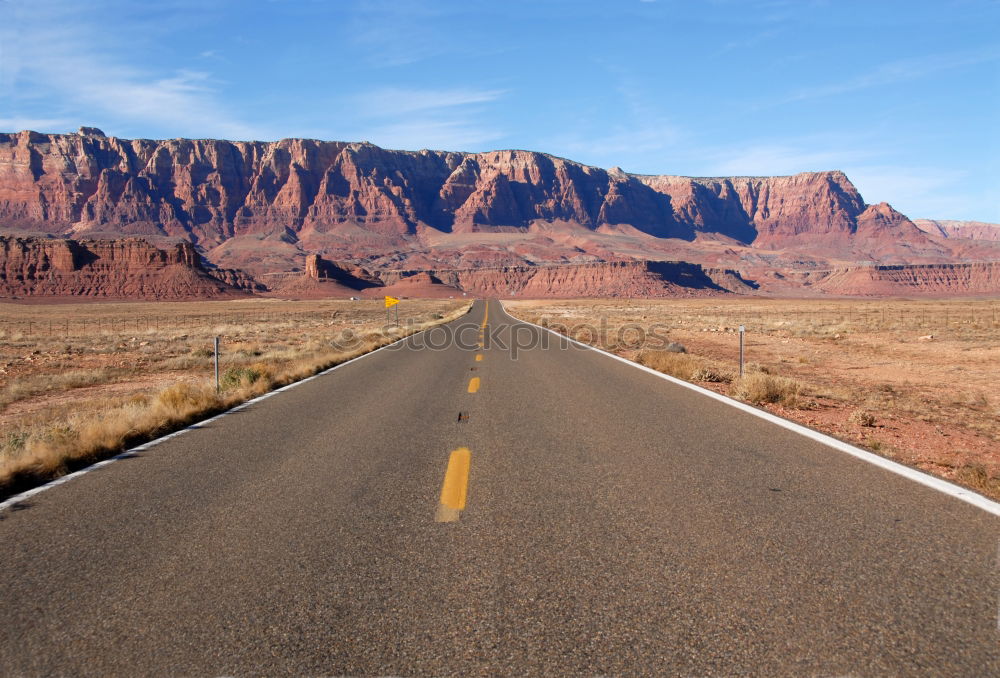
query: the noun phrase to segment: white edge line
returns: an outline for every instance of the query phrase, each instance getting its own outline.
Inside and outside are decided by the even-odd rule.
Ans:
[[[982,495],[939,478],[875,454],[766,411],[660,372],[622,357],[576,340],[537,324],[511,316],[516,321],[535,326],[549,332],[560,338],[597,352],[626,364],[760,418],[874,465],[977,507],[995,516],[1000,516],[1000,504]],[[501,308],[509,315],[504,304],[500,301]]]
[[[306,383],[340,368],[398,344],[431,328],[425,328],[376,349],[350,359],[310,376],[248,400],[207,419],[196,422],[188,426],[137,446],[51,481],[20,493],[0,502],[0,512],[47,490],[68,482],[73,479],[99,469],[121,459],[128,458],[191,430],[201,428],[227,415],[238,412],[275,395]]]

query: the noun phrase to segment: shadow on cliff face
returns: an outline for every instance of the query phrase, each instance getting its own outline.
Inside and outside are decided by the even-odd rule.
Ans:
[[[730,237],[742,244],[748,246],[752,244],[758,236],[758,232],[755,226],[748,220],[733,219],[720,222],[716,230],[719,234]]]
[[[654,237],[678,239],[690,242],[696,239],[696,231],[692,224],[680,221],[676,217],[673,204],[670,196],[653,190],[638,181],[631,180],[618,185],[617,190],[621,200],[615,202],[615,207],[608,209],[612,205],[607,203],[601,214],[608,223],[627,224]]]
[[[65,240],[66,244],[72,255],[73,270],[78,270],[99,260],[99,256],[85,247],[75,240]]]
[[[720,291],[724,292],[729,291],[716,283],[699,265],[682,262],[648,262],[648,270],[668,282],[681,287],[692,289]]]

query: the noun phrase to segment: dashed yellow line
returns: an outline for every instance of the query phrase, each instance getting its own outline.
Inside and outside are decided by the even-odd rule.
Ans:
[[[482,354],[478,354],[475,356],[475,360],[478,362],[483,360],[483,356]]]
[[[488,321],[489,304],[486,301],[483,320],[480,326],[479,339],[477,346],[478,350],[485,348],[485,333]],[[477,357],[477,360],[481,360],[481,357]]]
[[[439,503],[435,518],[436,522],[453,522],[458,520],[460,513],[466,506],[469,472],[471,464],[471,452],[468,448],[460,447],[451,452],[441,491]]]
[[[479,390],[480,386],[480,377],[474,377],[470,379],[468,387],[468,393],[475,393]]]

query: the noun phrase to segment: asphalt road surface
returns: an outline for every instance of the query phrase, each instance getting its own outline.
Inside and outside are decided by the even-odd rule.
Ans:
[[[998,519],[984,511],[588,349],[558,345],[556,338],[513,320],[490,301],[483,349],[476,347],[488,304],[481,302],[448,329],[419,335],[143,452],[52,488],[0,513],[0,674],[5,676],[278,675],[721,675],[810,676],[1000,675]],[[509,345],[516,330],[520,345],[536,342],[512,355]]]

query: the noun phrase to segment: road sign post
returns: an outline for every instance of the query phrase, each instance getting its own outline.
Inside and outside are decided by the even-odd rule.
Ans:
[[[390,307],[396,306],[395,314],[396,318],[396,323],[398,326],[398,305],[400,300],[397,298],[389,296],[385,296],[385,305],[387,316],[387,326],[390,322]]]
[[[740,377],[744,376],[744,348],[745,326],[740,324],[739,329],[739,375]]]

